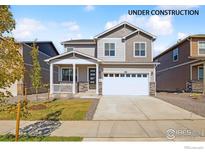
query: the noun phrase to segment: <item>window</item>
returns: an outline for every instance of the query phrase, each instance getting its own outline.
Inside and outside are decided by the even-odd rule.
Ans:
[[[198,67],[198,80],[203,80],[203,67]]]
[[[173,50],[173,60],[174,62],[178,61],[179,56],[178,49],[179,48],[177,48]]]
[[[62,74],[61,73],[62,76],[62,81],[72,82],[73,80],[73,69],[71,68],[62,68],[62,72],[61,70]],[[77,70],[76,72],[76,82],[77,80]]]
[[[62,81],[70,81],[68,82],[73,81],[73,69],[71,68],[62,68]]]
[[[119,74],[115,74],[115,77],[119,77]]]
[[[135,77],[136,77],[136,74],[133,74],[130,76]]]
[[[73,51],[73,48],[71,47],[67,47],[66,49],[66,53],[67,52]]]
[[[126,75],[124,74],[120,74],[120,77],[124,77]]]
[[[104,44],[105,56],[115,56],[115,43],[106,43]]]
[[[141,77],[141,74],[137,74],[137,77]]]
[[[130,74],[126,74],[126,77],[130,77],[132,75]]]
[[[199,41],[198,44],[198,50],[199,54],[205,54],[205,41]]]
[[[134,44],[134,56],[139,57],[145,57],[146,55],[145,51],[146,53],[146,46],[145,42],[138,42]]]
[[[143,74],[143,77],[147,77],[147,74]]]
[[[104,77],[108,77],[108,74],[104,74]]]

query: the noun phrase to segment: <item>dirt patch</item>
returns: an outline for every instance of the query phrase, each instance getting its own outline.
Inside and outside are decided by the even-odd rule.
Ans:
[[[187,93],[167,93],[163,92],[161,93],[157,93],[157,95],[156,97],[165,101],[169,103],[177,106],[194,113],[202,116],[205,117],[205,96],[203,95],[199,95]]]
[[[86,115],[85,120],[92,120],[98,105],[99,101],[99,99],[93,99],[93,101]]]
[[[30,110],[43,110],[47,108],[47,106],[42,104],[37,104],[39,105],[32,105],[30,108]]]

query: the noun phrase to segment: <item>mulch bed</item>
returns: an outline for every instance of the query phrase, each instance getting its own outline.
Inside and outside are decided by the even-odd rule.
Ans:
[[[98,105],[99,101],[99,99],[93,99],[93,101],[86,115],[85,120],[92,120]]]
[[[165,101],[173,105],[175,105],[179,107],[194,113],[199,115],[205,117],[205,98],[204,96],[200,96],[196,99],[190,96],[192,94],[186,93],[168,93],[162,92],[164,93],[157,93],[157,95],[156,97]]]

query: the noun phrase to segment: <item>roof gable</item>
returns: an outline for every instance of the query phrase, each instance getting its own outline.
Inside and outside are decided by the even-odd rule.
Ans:
[[[126,22],[123,22],[105,31],[99,34],[94,37],[96,39],[105,35],[108,33],[110,33],[115,30],[122,26],[125,26],[130,28],[133,29],[130,33],[131,34],[132,33],[138,31],[140,31],[146,34],[147,35],[148,35],[153,38],[155,39],[157,37],[155,36],[150,33],[145,31],[138,27],[136,27],[136,26],[129,23],[125,21]],[[130,35],[128,34],[124,36],[122,37],[124,37],[128,35]]]
[[[66,52],[62,54],[55,56],[45,60],[47,62],[49,62],[56,59],[69,55],[75,53],[73,54],[77,54],[88,58],[98,61],[102,61],[99,59],[86,54],[76,51],[72,51],[70,52]]]

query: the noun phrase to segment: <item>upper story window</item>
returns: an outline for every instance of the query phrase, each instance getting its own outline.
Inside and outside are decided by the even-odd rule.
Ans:
[[[134,45],[134,56],[137,57],[145,57],[146,55],[146,43],[144,42],[135,42]]]
[[[71,47],[66,47],[66,52],[69,52],[75,50]]]
[[[174,62],[178,61],[179,57],[179,53],[178,48],[177,48],[173,50],[173,62]]]
[[[104,50],[105,56],[115,56],[115,43],[104,43]]]
[[[202,54],[204,55],[205,53],[205,41],[199,41],[198,44],[198,51],[199,55]]]

